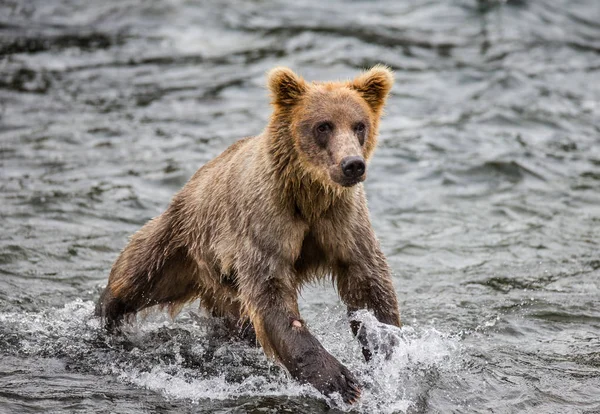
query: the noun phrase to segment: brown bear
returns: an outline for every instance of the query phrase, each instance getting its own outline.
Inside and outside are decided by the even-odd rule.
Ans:
[[[352,403],[360,397],[360,388],[354,376],[326,350],[308,330],[299,313],[297,295],[305,283],[331,276],[350,314],[359,309],[369,308],[382,323],[400,326],[399,309],[388,266],[371,226],[363,185],[369,160],[376,146],[379,123],[385,101],[393,83],[392,71],[383,66],[376,66],[352,80],[345,82],[309,83],[287,68],[274,68],[267,76],[274,109],[268,126],[259,136],[242,139],[198,170],[173,200],[165,212],[150,221],[134,234],[112,268],[107,286],[96,307],[96,314],[102,317],[109,330],[118,327],[123,319],[153,305],[168,306],[173,315],[187,302],[199,298],[201,305],[215,316],[231,321],[251,324],[257,339],[266,354],[280,362],[296,380],[309,383],[326,395],[339,392],[345,401]],[[362,341],[364,358],[369,359],[370,353],[358,322],[351,321],[352,332]]]

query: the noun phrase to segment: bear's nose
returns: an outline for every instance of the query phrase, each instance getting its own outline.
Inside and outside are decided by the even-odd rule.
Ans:
[[[349,178],[358,178],[362,176],[365,172],[366,166],[363,158],[359,156],[350,156],[345,158],[341,162],[341,168],[345,176]]]

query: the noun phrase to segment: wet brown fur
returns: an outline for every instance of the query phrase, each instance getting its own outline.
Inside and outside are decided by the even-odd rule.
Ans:
[[[198,170],[161,215],[151,220],[134,235],[115,263],[96,310],[110,329],[118,326],[123,319],[153,305],[167,306],[174,315],[184,303],[199,298],[202,306],[214,315],[236,321],[250,321],[266,354],[280,361],[295,378],[312,384],[324,393],[339,391],[347,402],[357,399],[360,391],[352,375],[319,344],[301,321],[297,301],[298,292],[305,283],[331,275],[342,299],[351,311],[368,307],[384,323],[400,326],[398,306],[387,263],[371,227],[363,186],[359,183],[346,183],[339,165],[344,156],[353,155],[369,159],[375,149],[379,122],[387,95],[393,83],[391,72],[385,67],[377,66],[348,82],[308,83],[287,68],[274,68],[268,77],[274,110],[269,125],[261,135],[238,141],[216,158]],[[315,140],[314,124],[324,117],[336,125],[324,146]],[[360,145],[355,128],[357,120],[365,122],[364,144]],[[358,332],[358,324],[352,323],[354,334]]]

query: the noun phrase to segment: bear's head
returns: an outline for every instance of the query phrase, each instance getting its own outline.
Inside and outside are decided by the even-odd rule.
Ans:
[[[351,81],[341,82],[307,82],[288,68],[280,67],[271,70],[268,76],[268,85],[271,92],[274,111],[272,124],[276,124],[273,133],[280,140],[292,139],[295,153],[304,173],[310,174],[314,180],[338,187],[350,187],[365,180],[367,171],[367,162],[371,156],[376,145],[379,122],[387,96],[393,84],[393,74],[387,67],[378,65],[360,75]]]

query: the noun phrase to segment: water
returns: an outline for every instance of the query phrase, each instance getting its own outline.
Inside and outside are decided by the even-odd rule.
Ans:
[[[99,3],[61,0],[5,0],[0,3],[0,387],[0,412],[232,412],[472,412],[591,413],[600,411],[600,4],[597,0],[483,1],[308,1],[292,4],[274,1],[108,0]],[[173,322],[164,314],[151,314],[117,337],[105,336],[91,313],[113,262],[130,234],[162,210],[195,170],[239,138],[260,133],[269,118],[264,72],[276,65],[289,65],[311,80],[347,78],[380,61],[396,70],[396,81],[382,126],[380,143],[366,185],[373,224],[392,267],[405,325],[402,330],[386,329],[362,314],[375,337],[393,336],[401,344],[390,357],[365,364],[347,326],[344,310],[329,283],[304,290],[301,304],[303,316],[328,350],[350,367],[364,385],[363,399],[351,408],[292,381],[257,348],[224,339],[218,323],[205,317],[193,303]]]

